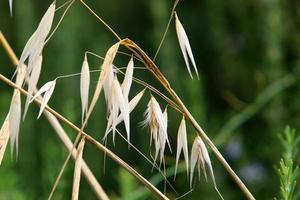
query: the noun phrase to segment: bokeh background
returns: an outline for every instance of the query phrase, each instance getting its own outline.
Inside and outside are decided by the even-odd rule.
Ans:
[[[179,46],[173,20],[156,63],[169,80],[172,86],[209,136],[214,141],[230,164],[257,199],[271,199],[279,195],[279,181],[276,170],[282,150],[277,136],[287,124],[299,130],[300,122],[300,85],[298,81],[300,66],[300,2],[295,0],[251,0],[245,1],[188,0],[180,2],[176,10],[189,38],[200,74],[200,80],[189,78]],[[58,173],[68,153],[44,116],[37,121],[38,106],[31,105],[26,119],[21,126],[18,158],[12,157],[8,146],[3,163],[0,168],[0,199],[45,199],[49,194]],[[76,73],[80,71],[85,51],[91,51],[103,56],[109,47],[117,41],[112,34],[89,13],[79,2],[75,2],[65,17],[60,26],[43,51],[44,58],[42,72],[39,86],[60,75]],[[138,0],[126,0],[96,1],[88,0],[87,3],[123,38],[128,37],[137,43],[149,56],[154,56],[171,12],[173,1],[161,0],[142,1]],[[88,143],[83,156],[105,190],[112,199],[150,199],[154,198],[137,180],[104,155]],[[35,29],[51,1],[25,0],[14,2],[12,18],[9,14],[8,1],[0,1],[0,29],[19,57],[26,42]],[[81,109],[79,89],[79,76],[59,80],[49,105],[79,126],[81,122]],[[190,190],[184,167],[180,169],[177,179],[173,182],[177,132],[182,115],[169,107],[169,137],[174,153],[166,152],[167,171],[170,175],[170,180],[177,193],[168,186],[166,193],[171,198],[179,197]],[[164,182],[160,174],[136,152],[132,148],[128,150],[127,144],[118,136],[114,147],[108,139],[108,147],[136,169],[149,180],[153,181],[158,188],[163,191]],[[150,94],[148,90],[141,103],[131,115],[132,143],[150,158],[149,130],[140,126]],[[213,154],[210,154],[218,186],[225,199],[244,199],[243,195]],[[88,124],[87,132],[97,139],[101,140],[106,124],[106,111],[104,99],[102,96]],[[193,192],[182,199],[219,199],[209,178],[207,183],[203,177],[195,183]],[[72,186],[74,162],[70,161],[56,191],[53,199],[70,199]],[[0,82],[0,120],[2,124],[8,111],[13,89]],[[4,50],[0,47],[0,73],[11,78],[14,68]],[[135,76],[163,91],[157,82],[145,70],[136,70]],[[97,199],[84,178],[81,183],[80,199]],[[99,69],[102,61],[89,55],[90,69]],[[124,66],[129,60],[129,56],[119,55],[114,64]],[[195,134],[190,124],[188,124],[189,143],[191,147]],[[133,96],[144,87],[135,83],[130,95]],[[92,73],[92,90],[96,84],[98,73]],[[64,126],[70,137],[74,139],[74,131]],[[167,105],[162,99],[156,96],[162,108]],[[63,10],[56,13],[55,22],[57,22]],[[64,1],[58,0],[56,5],[62,5]],[[122,124],[119,129],[124,132],[124,128]],[[143,66],[137,61],[135,66]]]

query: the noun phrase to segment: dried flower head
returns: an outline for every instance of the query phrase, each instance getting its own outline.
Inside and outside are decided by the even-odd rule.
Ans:
[[[183,117],[180,124],[178,131],[177,140],[177,150],[176,159],[175,172],[174,179],[176,178],[176,174],[178,165],[179,158],[182,150],[183,150],[184,157],[186,165],[187,175],[188,175],[189,164],[188,147],[187,140],[187,136],[186,125],[184,117]]]
[[[158,103],[155,98],[152,95],[147,106],[147,109],[145,113],[146,118],[144,122],[144,124],[145,124],[149,125],[150,129],[151,136],[150,141],[150,147],[152,143],[152,139],[154,141],[155,149],[155,155],[154,160],[155,162],[160,151],[160,163],[161,163],[164,153],[166,141],[168,144],[170,149],[171,151],[171,149],[168,138],[167,131],[167,110],[165,110],[163,114],[162,111]]]
[[[52,95],[56,84],[56,80],[52,80],[54,81],[50,81],[43,85],[31,99],[29,103],[30,103],[36,99],[39,96],[44,93],[41,104],[39,113],[37,118],[39,118],[41,115],[46,106]]]
[[[181,50],[184,57],[185,62],[190,76],[193,78],[190,67],[189,60],[188,58],[190,58],[190,60],[196,73],[198,80],[199,78],[198,72],[194,58],[189,41],[186,33],[175,11],[175,22],[177,35]]]
[[[191,157],[191,170],[190,175],[191,173],[190,182],[190,187],[192,187],[192,184],[194,169],[197,163],[198,175],[199,173],[199,180],[200,178],[200,165],[204,173],[206,179],[207,181],[207,178],[205,166],[206,164],[208,167],[208,169],[214,185],[215,190],[216,190],[222,200],[223,198],[217,187],[213,171],[209,155],[205,145],[200,136],[197,136],[194,141],[192,148]]]

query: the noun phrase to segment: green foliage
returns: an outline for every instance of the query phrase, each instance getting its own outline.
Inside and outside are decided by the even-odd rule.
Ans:
[[[295,190],[297,182],[297,178],[299,177],[299,170],[298,165],[295,165],[295,159],[299,149],[298,150],[298,145],[300,141],[300,136],[296,134],[296,130],[289,127],[286,127],[283,134],[279,136],[279,137],[284,149],[282,154],[282,158],[280,161],[278,168],[278,172],[280,180],[280,199],[285,200],[294,200],[299,199],[299,192]]]

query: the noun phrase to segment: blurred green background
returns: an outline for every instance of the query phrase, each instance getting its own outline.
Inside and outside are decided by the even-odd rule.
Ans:
[[[221,152],[257,199],[269,199],[278,196],[279,182],[275,167],[279,161],[281,149],[277,135],[288,124],[300,130],[300,105],[299,100],[300,90],[298,80],[300,73],[300,2],[295,0],[252,0],[244,1],[190,0],[180,2],[176,10],[189,38],[200,74],[200,80],[191,80],[188,75],[176,36],[174,21],[172,22],[165,41],[159,54],[156,63],[169,80],[172,86],[211,139],[215,141]],[[21,124],[19,155],[17,160],[11,157],[9,146],[0,169],[0,199],[46,199],[49,194],[58,173],[68,153],[44,116],[36,121],[38,106],[31,105],[25,121]],[[109,47],[117,41],[112,34],[89,13],[79,2],[75,2],[65,17],[60,26],[43,51],[44,59],[39,86],[60,75],[76,73],[80,71],[85,51],[91,51],[103,56]],[[160,0],[143,1],[137,0],[89,1],[86,2],[123,38],[127,37],[133,40],[149,55],[153,57],[164,32],[174,1]],[[154,198],[138,181],[107,157],[104,168],[104,154],[88,143],[84,152],[84,157],[106,192],[113,199],[150,199]],[[9,16],[8,1],[0,1],[0,29],[19,57],[26,42],[35,29],[51,1],[26,0],[14,1],[13,16]],[[81,122],[81,109],[79,89],[79,76],[59,80],[49,105],[79,126]],[[184,167],[174,182],[172,177],[175,159],[177,132],[182,115],[170,108],[168,130],[173,153],[167,151],[166,156],[167,168],[170,172],[170,180],[177,193],[167,186],[167,194],[171,199],[184,194],[190,190]],[[118,136],[114,147],[110,138],[107,146],[136,169],[149,180],[153,180],[160,190],[164,190],[164,181],[157,171],[152,171],[152,165],[148,163],[121,139]],[[149,157],[149,130],[140,126],[150,93],[147,91],[141,103],[131,115],[132,142],[145,154]],[[244,199],[243,195],[213,154],[210,154],[218,186],[225,199]],[[96,138],[100,140],[106,127],[106,107],[102,96],[88,124],[86,131]],[[203,178],[194,184],[194,190],[182,199],[219,199],[209,178],[207,183]],[[74,164],[70,161],[53,199],[70,199],[71,195]],[[13,90],[0,81],[0,122],[2,123],[8,111]],[[2,48],[0,48],[0,58],[1,74],[11,77],[14,71],[13,66]],[[81,183],[80,199],[97,199],[84,178]],[[146,71],[136,70],[135,76],[163,91],[157,82]],[[89,55],[90,69],[99,69],[102,61]],[[129,56],[119,55],[114,64],[124,66],[129,60]],[[191,147],[195,134],[190,124],[188,124],[189,143]],[[144,87],[135,84],[130,95],[133,96]],[[99,74],[95,73],[91,77],[93,90]],[[64,125],[70,137],[74,139],[75,132]],[[167,105],[162,99],[156,96],[162,108]],[[56,13],[55,22],[59,20],[62,10]],[[56,5],[62,5],[64,1],[58,0]],[[143,66],[137,60],[135,66]],[[125,130],[122,124],[119,130]]]

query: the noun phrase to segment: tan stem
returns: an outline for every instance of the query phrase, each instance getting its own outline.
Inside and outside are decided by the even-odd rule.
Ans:
[[[160,199],[168,199],[168,197],[167,197],[162,193],[146,179],[128,164],[110,150],[96,140],[71,122],[52,108],[48,106],[44,108],[58,119],[69,126],[71,128],[76,131],[77,134],[80,134],[85,137],[87,141],[103,152],[104,152],[113,160],[125,169],[131,174],[134,176],[142,183],[154,194]],[[18,86],[10,80],[1,74],[0,73],[0,78],[1,80],[15,89],[19,90],[23,95],[28,95],[28,92],[22,88]],[[38,104],[39,106],[41,105],[41,101],[39,99],[35,99],[34,102]]]

